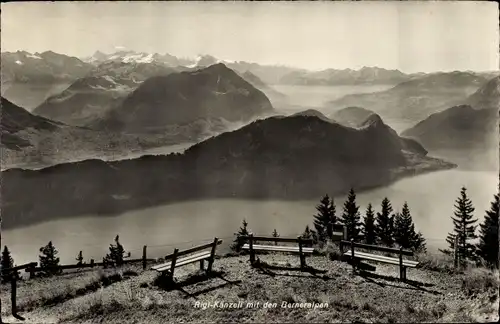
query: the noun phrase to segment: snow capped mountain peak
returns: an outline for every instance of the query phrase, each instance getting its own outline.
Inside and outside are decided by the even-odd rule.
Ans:
[[[40,59],[41,61],[42,57],[38,56],[38,53],[33,54],[35,55],[31,54],[28,53],[28,55],[26,55],[26,57],[36,59]]]

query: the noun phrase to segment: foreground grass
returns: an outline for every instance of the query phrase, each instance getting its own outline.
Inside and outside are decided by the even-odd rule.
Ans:
[[[102,270],[62,276],[57,278],[37,279],[23,283],[20,288],[18,305],[28,322],[47,322],[96,323],[168,323],[191,322],[201,323],[240,322],[417,322],[486,322],[496,320],[498,302],[497,298],[498,274],[481,268],[466,269],[463,273],[451,273],[421,269],[408,269],[408,284],[397,281],[399,271],[397,267],[376,264],[376,273],[360,273],[354,276],[349,265],[323,256],[307,257],[307,264],[324,272],[311,273],[296,271],[299,257],[291,255],[268,254],[260,256],[262,268],[251,268],[247,256],[236,256],[218,259],[214,265],[215,274],[209,277],[199,272],[196,264],[176,269],[177,287],[162,285],[154,271],[147,271],[135,276],[127,276],[124,270]],[[244,306],[236,309],[222,309],[215,307],[201,308],[198,303],[218,302],[242,302]],[[294,303],[322,303],[323,308],[281,308],[281,302]],[[260,302],[260,307],[246,308],[247,302]],[[278,303],[276,308],[263,308],[265,302]],[[6,308],[8,295],[2,292],[2,305]]]
[[[137,275],[136,269],[129,267],[125,267],[121,269],[109,269],[87,270],[76,271],[63,274],[59,276],[45,277],[39,277],[32,279],[19,281],[17,291],[17,306],[18,312],[28,312],[41,307],[52,306],[60,304],[73,298],[94,292],[103,287],[106,287],[116,282],[118,282],[131,276]],[[0,296],[2,304],[1,314],[3,316],[11,313],[10,291],[10,284],[3,285]]]

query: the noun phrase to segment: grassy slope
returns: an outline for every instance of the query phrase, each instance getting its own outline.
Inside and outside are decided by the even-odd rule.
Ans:
[[[307,259],[309,265],[327,272],[316,276],[298,271],[269,269],[265,271],[249,267],[248,256],[236,256],[217,259],[213,269],[222,273],[221,277],[205,278],[196,275],[197,263],[176,269],[177,282],[184,283],[183,291],[160,288],[154,285],[156,272],[134,269],[139,275],[135,276],[133,271],[115,270],[98,270],[64,275],[58,278],[46,279],[35,279],[22,283],[18,291],[18,306],[27,323],[45,322],[126,323],[233,322],[424,322],[467,322],[496,320],[498,300],[495,275],[483,269],[472,269],[463,274],[453,274],[422,269],[409,269],[407,275],[411,283],[398,283],[398,267],[378,264],[376,273],[369,276],[353,276],[349,264],[338,261],[330,261],[326,256],[314,256]],[[217,300],[227,302],[275,302],[279,305],[276,309],[255,308],[227,309],[195,308],[195,302],[213,302]],[[298,256],[273,254],[260,256],[261,260],[270,265],[286,267],[298,267]],[[328,303],[328,308],[318,309],[285,309],[280,307],[281,301]],[[8,285],[1,289],[3,321],[11,321]]]

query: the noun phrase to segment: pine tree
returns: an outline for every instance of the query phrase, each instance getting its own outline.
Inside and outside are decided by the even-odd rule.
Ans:
[[[347,240],[353,239],[359,242],[362,223],[361,222],[361,217],[359,211],[359,207],[356,203],[356,194],[352,188],[349,192],[348,197],[343,207],[343,213],[341,219],[341,221],[347,229]]]
[[[39,251],[42,255],[39,255],[40,266],[46,274],[56,274],[62,271],[56,267],[60,265],[59,264],[60,258],[55,256],[59,253],[50,240],[46,246],[40,248]]]
[[[387,197],[382,200],[381,207],[381,213],[377,212],[375,231],[376,232],[377,240],[380,244],[391,247],[394,243],[394,219],[393,215],[391,215],[393,211],[392,206],[388,198]]]
[[[364,242],[367,244],[375,244],[376,242],[375,223],[374,212],[371,203],[369,203],[365,215],[363,227],[363,232]]]
[[[454,217],[451,217],[454,225],[454,233],[449,233],[446,240],[451,250],[455,249],[455,238],[458,237],[458,242],[457,253],[461,265],[464,266],[467,260],[476,260],[476,251],[475,246],[469,241],[477,238],[475,231],[477,226],[473,225],[477,222],[477,219],[473,219],[474,208],[472,202],[468,197],[466,188],[462,186],[460,197],[456,199]],[[452,254],[450,250],[442,250],[443,253]]]
[[[307,225],[304,231],[301,236],[302,239],[307,240],[314,240],[313,233],[314,235],[313,231],[311,231],[308,225]],[[304,246],[307,247],[312,247],[312,244],[310,243],[305,243]]]
[[[491,208],[487,211],[482,224],[480,224],[480,229],[479,242],[477,246],[478,254],[486,263],[490,267],[495,268],[499,268],[499,226],[499,195],[498,193],[494,196],[494,200],[491,204]]]
[[[411,246],[411,241],[415,232],[414,227],[409,210],[407,203],[405,202],[403,209],[401,213],[397,212],[394,216],[394,240],[396,244],[405,249],[409,249]]]
[[[326,195],[320,200],[320,204],[316,206],[317,213],[314,217],[313,226],[314,224],[315,230],[313,233],[314,239],[316,243],[323,243],[332,238],[333,232],[333,226],[336,222],[336,210],[333,199]]]
[[[413,242],[413,249],[415,252],[424,253],[427,251],[426,247],[426,243],[425,238],[424,238],[422,233],[420,231],[414,235]]]
[[[110,244],[109,250],[109,254],[106,255],[105,260],[108,262],[115,264],[116,266],[120,266],[123,265],[123,261],[126,257],[130,256],[130,253],[127,254],[124,249],[124,248],[119,241],[119,235],[116,235],[115,240],[114,238],[115,244]]]
[[[422,252],[425,247],[425,240],[420,232],[418,234],[415,230],[415,227],[412,218],[407,202],[405,202],[402,209],[402,213],[396,213],[394,220],[394,239],[396,244],[405,249],[410,249],[414,251]]]
[[[4,246],[2,253],[0,265],[1,265],[0,269],[5,269],[12,268],[14,265],[14,261],[9,250],[7,246]],[[13,274],[5,272],[7,273],[2,273],[2,282],[7,282],[11,280]]]
[[[242,247],[245,243],[245,240],[241,238],[247,236],[248,236],[249,232],[247,228],[248,224],[245,219],[243,219],[242,224],[242,226],[237,233],[233,233],[236,237],[231,248],[233,250],[237,252],[240,252]]]
[[[83,263],[83,256],[82,251],[80,251],[76,258],[77,263],[78,265],[82,265]]]

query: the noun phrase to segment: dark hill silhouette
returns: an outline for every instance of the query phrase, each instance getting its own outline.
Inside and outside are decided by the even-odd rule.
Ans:
[[[3,172],[2,202],[3,224],[5,228],[56,218],[93,214],[115,214],[120,212],[184,200],[223,197],[258,199],[305,199],[316,198],[326,192],[334,194],[344,193],[352,187],[361,190],[387,184],[405,175],[411,175],[455,166],[446,162],[428,157],[418,151],[405,148],[405,143],[380,120],[369,120],[364,128],[356,129],[347,127],[312,116],[297,115],[285,117],[273,117],[256,121],[237,130],[213,137],[191,147],[182,154],[174,154],[167,156],[144,156],[138,159],[109,162],[94,160],[59,165],[35,171],[12,169]]]
[[[18,134],[21,131],[26,130],[31,128],[35,131],[46,131],[51,132],[56,130],[61,124],[30,113],[24,109],[14,104],[8,100],[2,97],[1,100],[1,110],[2,114],[1,123],[1,143],[9,149],[15,150],[19,150],[24,147],[27,147],[32,145],[29,140]]]
[[[417,139],[420,142],[427,148],[431,150],[447,149],[474,150],[482,148],[487,149],[491,148],[493,143],[497,143],[498,129],[498,108],[494,109],[485,109],[477,110],[468,105],[460,105],[448,109],[430,116],[413,127],[403,132],[402,135]]]
[[[432,114],[446,109],[459,103],[463,103],[465,99],[489,81],[486,77],[470,72],[449,72],[445,73],[435,73],[427,75],[408,81],[403,82],[392,88],[384,91],[372,93],[360,94],[351,94],[330,102],[325,106],[333,110],[353,106],[364,107],[373,111],[381,116],[385,120],[397,120],[403,122],[396,130],[399,132],[422,120]]]
[[[150,78],[129,95],[118,108],[112,110],[102,123],[108,127],[134,131],[160,128],[167,125],[188,123],[201,118],[223,118],[229,121],[248,121],[254,117],[271,112],[273,108],[269,100],[264,94],[223,64],[219,63],[205,68],[194,71],[184,72]]]
[[[500,75],[491,80],[479,89],[466,100],[465,104],[469,105],[476,109],[498,109],[500,106]]]
[[[404,131],[402,135],[414,138],[421,142],[425,147],[431,150],[456,150],[468,152],[488,151],[498,150],[498,111],[500,107],[500,77],[495,77],[485,84],[469,97],[464,100],[465,104],[454,106],[439,113],[435,113],[420,122],[413,127]]]
[[[129,63],[110,61],[101,64],[96,67],[85,76],[75,81],[67,88],[63,91],[50,97],[37,107],[34,112],[40,115],[51,119],[60,121],[73,126],[87,126],[92,125],[98,121],[111,109],[120,105],[124,98],[141,84],[145,80],[150,77],[161,75],[167,75],[176,71],[175,69],[167,67],[159,63]]]

